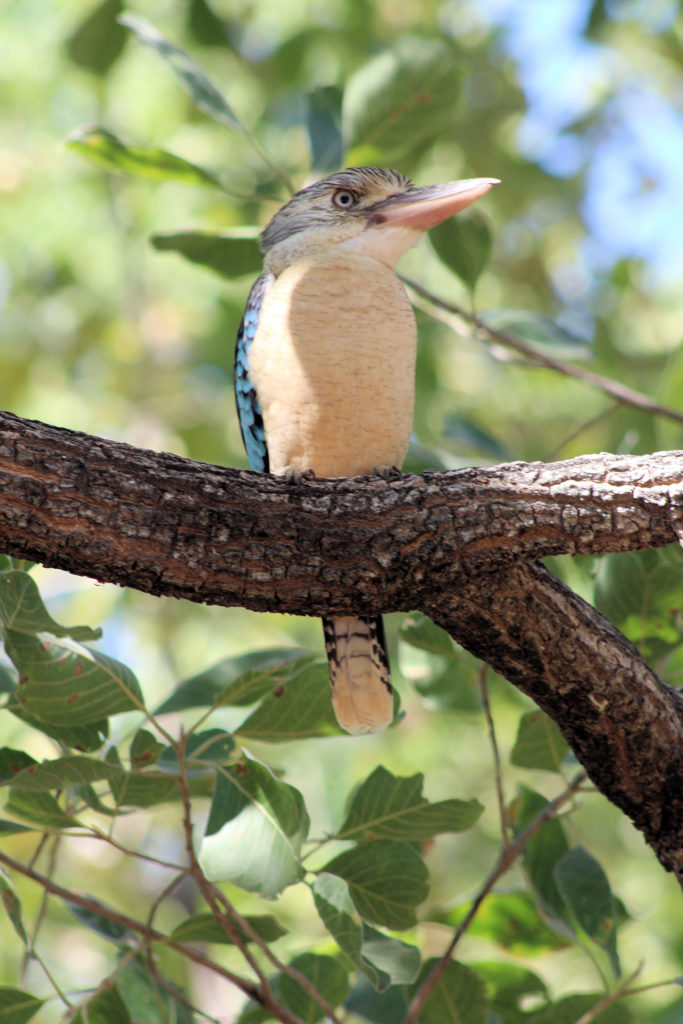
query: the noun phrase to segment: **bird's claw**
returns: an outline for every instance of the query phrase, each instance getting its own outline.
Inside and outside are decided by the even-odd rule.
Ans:
[[[288,483],[299,484],[305,481],[316,479],[314,470],[310,468],[303,471],[296,466],[287,466],[282,475]]]
[[[386,481],[402,476],[402,471],[398,466],[392,465],[394,466],[385,466],[373,467],[373,475],[375,475]]]

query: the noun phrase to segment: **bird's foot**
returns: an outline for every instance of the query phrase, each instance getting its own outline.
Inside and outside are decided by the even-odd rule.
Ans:
[[[289,465],[282,473],[282,475],[288,483],[299,484],[305,481],[316,479],[314,470],[310,468],[303,471],[294,465]]]
[[[386,481],[392,480],[402,476],[402,472],[399,467],[394,465],[395,466],[385,466],[373,467],[373,475],[375,475]]]

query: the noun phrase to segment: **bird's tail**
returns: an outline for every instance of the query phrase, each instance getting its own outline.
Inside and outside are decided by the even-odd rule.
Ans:
[[[341,617],[337,618],[323,618],[323,627],[330,674],[333,706],[338,723],[347,732],[357,734],[379,731],[387,727],[393,719],[393,694],[382,618]]]

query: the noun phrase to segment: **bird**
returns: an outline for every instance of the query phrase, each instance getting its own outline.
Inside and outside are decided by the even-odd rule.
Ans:
[[[311,476],[329,478],[378,474],[386,476],[403,464],[412,432],[417,331],[409,296],[394,270],[399,259],[426,231],[484,196],[499,179],[475,178],[419,187],[397,170],[352,166],[301,189],[275,213],[260,235],[263,270],[251,288],[237,337],[234,367],[235,396],[241,433],[251,469],[297,480]],[[322,618],[335,716],[342,729],[354,735],[385,729],[394,718],[394,700],[382,618],[347,615]]]

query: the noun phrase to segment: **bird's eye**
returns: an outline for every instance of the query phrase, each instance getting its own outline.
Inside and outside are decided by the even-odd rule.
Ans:
[[[357,198],[355,194],[347,190],[340,190],[334,193],[332,201],[335,206],[341,209],[351,208],[357,202]]]

